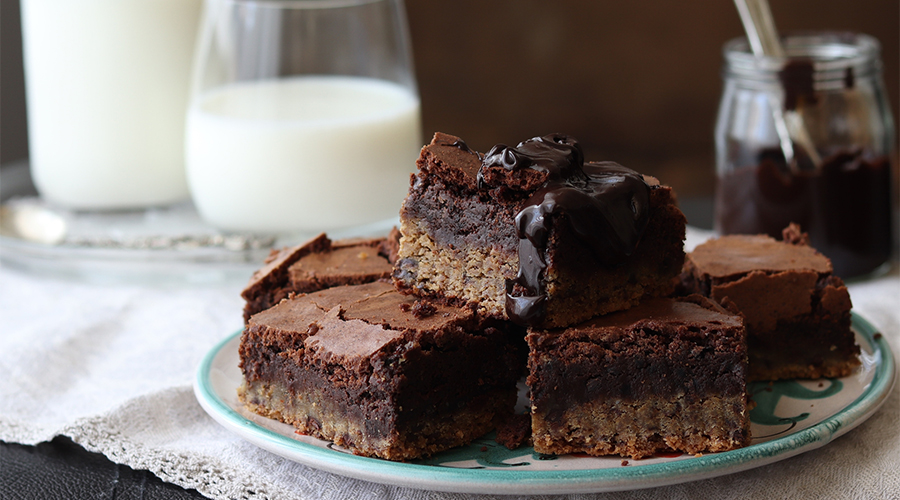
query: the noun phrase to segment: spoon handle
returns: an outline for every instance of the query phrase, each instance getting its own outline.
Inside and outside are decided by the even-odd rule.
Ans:
[[[786,59],[786,54],[780,40],[769,5],[768,0],[734,0],[747,36],[753,54],[758,57],[770,57],[780,59]],[[795,110],[785,111],[779,103],[772,106],[774,122],[780,145],[789,169],[795,171],[799,168],[795,161],[796,152],[794,146],[795,141],[808,156],[815,166],[819,166],[821,160],[799,112]]]
[[[749,40],[753,53],[758,56],[765,55],[784,59],[785,55],[769,5],[767,0],[734,0]]]

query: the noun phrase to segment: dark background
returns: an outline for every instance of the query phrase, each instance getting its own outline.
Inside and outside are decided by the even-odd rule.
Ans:
[[[636,170],[654,175],[675,188],[682,197],[710,196],[713,188],[713,128],[721,90],[721,48],[725,41],[744,34],[735,6],[731,0],[666,1],[568,0],[555,2],[534,0],[406,0],[423,112],[425,140],[436,130],[460,136],[474,148],[484,152],[496,143],[515,143],[536,135],[562,131],[582,141],[588,160],[614,160]],[[882,42],[885,82],[895,118],[898,114],[898,67],[900,40],[900,4],[897,0],[769,0],[780,31],[833,30],[865,32]],[[27,147],[18,0],[0,0],[0,49],[0,92],[0,164],[27,157]]]

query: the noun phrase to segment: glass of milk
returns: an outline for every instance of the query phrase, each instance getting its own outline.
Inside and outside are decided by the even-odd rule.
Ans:
[[[202,218],[222,230],[285,234],[343,230],[370,226],[397,217],[421,146],[420,104],[413,69],[409,36],[402,0],[212,0],[208,3],[198,42],[186,131],[186,167],[191,196]]]
[[[31,172],[42,199],[62,207],[84,210],[136,209],[187,200],[189,195],[184,168],[184,114],[188,104],[192,60],[203,0],[21,0],[21,5]]]

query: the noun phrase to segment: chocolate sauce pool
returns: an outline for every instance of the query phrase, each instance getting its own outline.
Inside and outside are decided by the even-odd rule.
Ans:
[[[887,156],[874,156],[860,149],[839,151],[824,158],[819,169],[805,168],[793,173],[786,167],[783,156],[779,150],[762,150],[750,165],[719,177],[716,193],[716,229],[723,234],[767,234],[780,239],[781,231],[792,222],[799,223],[803,231],[809,233],[811,245],[832,260],[835,275],[846,278],[865,275],[875,270],[888,260],[891,250],[890,161]]]
[[[509,170],[533,169],[547,174],[547,181],[532,194],[514,220],[519,241],[519,265],[517,277],[507,282],[506,313],[512,321],[525,325],[540,323],[546,312],[546,296],[542,277],[547,265],[545,257],[549,242],[550,232],[554,224],[564,223],[603,265],[619,264],[633,253],[648,223],[650,188],[639,173],[612,162],[584,164],[583,152],[577,141],[565,135],[555,134],[529,139],[512,148],[501,144],[493,147],[484,157],[478,175],[479,185],[486,189],[483,170],[497,166]]]

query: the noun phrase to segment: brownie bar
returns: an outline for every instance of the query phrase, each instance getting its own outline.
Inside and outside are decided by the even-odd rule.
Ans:
[[[842,280],[832,274],[832,265],[829,259],[808,245],[808,239],[795,224],[784,230],[784,241],[778,241],[766,235],[728,235],[701,244],[687,256],[682,277],[682,289],[687,293],[698,293],[737,308],[745,318],[748,333],[750,381],[798,378],[842,377],[850,374],[859,364],[860,349],[850,328],[852,302]]]
[[[593,455],[618,454],[636,459],[671,450],[693,453],[726,451],[748,445],[750,437],[748,395],[746,390],[747,358],[745,331],[741,318],[700,295],[678,299],[650,299],[631,309],[596,318],[580,325],[562,329],[530,331],[526,338],[530,349],[528,383],[532,404],[532,429],[535,451],[546,454],[582,452]]]
[[[523,333],[507,324],[486,325],[470,310],[430,304],[399,294],[390,283],[376,282],[368,284],[336,287],[301,296],[294,296],[252,317],[243,333],[239,350],[244,380],[238,396],[254,412],[295,425],[299,432],[335,442],[356,454],[407,461],[468,443],[493,429],[497,421],[511,414],[516,398],[516,384],[525,369]]]
[[[387,238],[360,238],[332,241],[323,233],[302,244],[272,252],[261,269],[254,273],[241,295],[245,299],[244,318],[245,324],[252,315],[272,307],[292,293],[308,293],[336,286],[359,284],[390,278],[399,248],[399,231],[395,228]]]
[[[556,327],[577,323],[594,316],[631,307],[644,298],[669,294],[683,263],[684,216],[677,207],[672,190],[657,181],[611,162],[585,164],[577,142],[566,136],[554,135],[531,139],[511,148],[498,144],[486,156],[473,151],[458,137],[438,133],[420,155],[408,195],[401,209],[400,250],[393,280],[400,291],[452,304],[475,304],[483,314],[531,326]]]

